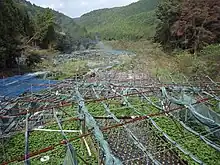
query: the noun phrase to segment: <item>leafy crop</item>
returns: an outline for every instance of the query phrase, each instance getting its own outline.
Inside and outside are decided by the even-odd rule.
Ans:
[[[208,164],[220,164],[220,162],[217,162],[218,158],[220,157],[220,153],[206,144],[199,138],[193,134],[185,130],[179,123],[175,122],[171,119],[167,117],[163,116],[164,117],[155,117],[154,120],[158,125],[158,126],[162,128],[164,132],[168,134],[174,140],[178,142],[178,144],[179,144],[196,156],[205,163]],[[182,158],[186,160],[191,164],[196,164],[192,160],[181,153],[179,152],[180,153]]]
[[[220,153],[210,147],[195,135],[190,133],[183,128],[179,123],[173,120],[168,116],[161,116],[159,117],[155,117],[153,118],[157,125],[175,141],[179,144],[185,149],[186,149],[196,156],[205,163],[212,165],[212,164],[219,165],[218,160],[220,156]],[[6,161],[16,157],[24,154],[24,150],[25,146],[24,141],[24,133],[19,133],[3,143],[0,147],[0,162]],[[29,146],[31,152],[44,148],[57,143],[63,140],[63,138],[61,134],[57,132],[43,132],[33,131],[30,133]],[[88,136],[86,140],[92,152],[92,156],[90,158],[83,141],[79,139],[72,142],[73,146],[76,150],[77,154],[81,156],[84,160],[90,164],[98,164],[97,156],[98,158],[96,143],[93,136]],[[44,164],[62,164],[64,159],[66,150],[64,146],[60,146],[55,148],[55,150],[45,153],[31,159],[32,164],[38,165],[42,164],[39,159],[48,154],[50,156],[50,160]],[[108,100],[104,103],[108,104],[111,111],[113,113],[117,116],[126,116],[139,115],[134,112],[132,108],[127,107],[126,105],[122,105],[122,100]],[[129,97],[128,100],[133,106],[136,110],[144,114],[157,113],[158,111],[157,109],[145,101],[137,97]],[[88,103],[87,107],[90,113],[94,116],[105,116],[107,115],[103,106],[99,103]],[[78,130],[80,125],[78,121],[72,121],[70,122],[62,122],[63,129],[68,130]],[[173,149],[179,154],[180,158],[186,161],[190,164],[196,164],[192,159],[177,149]],[[75,116],[76,114],[77,104],[72,107],[64,108],[65,112],[66,112]],[[110,136],[114,136],[117,132],[123,128],[117,128],[109,131],[104,134],[106,138]],[[80,133],[66,133],[67,137],[70,138],[77,137]],[[44,127],[50,129],[59,129],[56,123],[51,125]],[[151,98],[152,101],[157,102],[157,98]],[[62,118],[67,118],[67,115],[62,114]],[[107,123],[100,123],[101,121],[97,122],[102,126]],[[120,140],[119,141],[122,146],[126,147],[127,143],[123,145]],[[79,158],[78,159],[80,164],[84,164]],[[115,144],[109,138],[111,145]],[[113,121],[108,124],[116,124]],[[153,126],[152,128],[157,132],[157,131]],[[159,132],[158,136],[162,136]],[[111,132],[108,136],[106,135]]]

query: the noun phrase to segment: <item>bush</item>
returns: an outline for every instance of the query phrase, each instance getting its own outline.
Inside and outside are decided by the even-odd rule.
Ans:
[[[212,78],[217,80],[220,75],[220,45],[218,44],[213,44],[215,45],[210,45],[206,47],[201,51],[199,53],[200,58],[202,58],[202,60],[206,62],[207,71],[208,75],[212,77]]]
[[[220,71],[219,73],[220,67],[220,45],[209,45],[199,52],[198,53],[196,56],[194,53],[194,55],[187,52],[180,52],[177,54],[176,55],[177,57],[178,71],[188,76],[199,77],[203,78],[207,75],[211,77],[213,79],[217,80],[220,75]]]
[[[26,60],[26,63],[28,67],[33,67],[37,65],[37,64],[42,62],[41,56],[37,54],[33,53],[29,55]]]

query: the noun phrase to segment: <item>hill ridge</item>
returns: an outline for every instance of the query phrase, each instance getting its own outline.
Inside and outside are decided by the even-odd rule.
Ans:
[[[81,26],[85,26],[88,31],[92,33],[99,32],[104,40],[108,40],[117,39],[134,39],[132,40],[143,38],[149,38],[154,36],[156,27],[157,21],[155,10],[160,1],[161,0],[139,0],[138,2],[134,2],[128,5],[121,7],[117,7],[100,9],[92,11],[83,15],[79,18],[73,19]]]

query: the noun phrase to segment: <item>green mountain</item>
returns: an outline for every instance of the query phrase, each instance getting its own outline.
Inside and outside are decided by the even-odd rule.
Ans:
[[[112,39],[136,39],[153,37],[155,33],[155,29],[158,21],[156,18],[155,10],[160,0],[139,0],[138,2],[127,5],[129,6],[118,7],[107,9],[96,10],[89,13],[85,14],[79,18],[76,18],[75,21],[81,26],[85,26],[88,31],[93,33],[97,32],[101,34],[102,38],[111,40]]]
[[[57,25],[59,25],[61,29],[59,30],[61,31],[65,33],[66,33],[72,37],[76,39],[80,39],[80,38],[85,36],[86,34],[87,36],[87,30],[79,25],[75,23],[75,21],[71,18],[57,11],[50,9],[52,11],[55,17],[55,21]],[[30,17],[34,18],[35,17],[40,13],[43,13],[46,9],[41,7],[34,5],[36,4],[32,4],[28,1],[24,0],[13,0],[23,6],[24,6]],[[47,9],[48,10],[48,7]]]

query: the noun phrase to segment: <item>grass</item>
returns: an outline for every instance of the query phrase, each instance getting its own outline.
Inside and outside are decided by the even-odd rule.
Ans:
[[[46,49],[42,49],[36,48],[29,46],[31,47],[26,47],[25,52],[27,54],[34,54],[50,58],[51,55],[52,57],[57,54],[59,53],[59,51],[51,49],[52,50]]]
[[[177,65],[177,62],[172,62],[170,61],[174,61],[175,58],[171,55],[168,59],[168,55],[165,53],[163,51],[159,44],[155,44],[150,41],[142,40],[144,41],[138,41],[134,42],[130,41],[109,41],[104,43],[112,46],[113,48],[118,49],[126,50],[134,52],[136,54],[130,61],[130,63],[125,63],[118,67],[122,70],[126,70],[131,64],[133,66],[129,68],[132,69],[138,72],[147,73],[151,72],[149,73],[155,77],[159,77],[163,79],[164,80],[170,80],[168,75],[172,73],[176,69]]]
[[[54,73],[52,78],[56,80],[62,80],[68,78],[72,78],[76,76],[81,76],[88,72],[89,72],[88,62],[85,60],[74,60],[70,61],[60,64],[56,65],[56,66],[52,64],[52,62],[46,60],[37,66],[37,68],[40,68],[44,70],[49,71],[52,73]]]
[[[147,73],[145,72],[150,72],[152,76],[159,78],[163,81],[171,81],[170,76],[168,75],[172,75],[173,79],[178,82],[182,82],[185,81],[184,76],[189,79],[195,77],[199,77],[203,79],[207,74],[213,79],[217,81],[219,80],[219,59],[220,46],[209,46],[200,52],[196,54],[191,54],[186,51],[181,51],[179,50],[171,52],[167,52],[165,53],[160,44],[156,43],[152,43],[151,41],[141,40],[143,41],[106,41],[105,44],[110,45],[115,49],[128,50],[136,53],[136,57],[133,57],[130,63],[123,64],[117,68],[122,69],[120,70],[132,69],[138,72]],[[128,67],[132,64],[133,67]]]
[[[59,79],[63,78],[61,79],[72,77],[79,76],[83,75],[89,71],[89,69],[87,65],[87,61],[79,60],[72,60],[74,61],[69,61],[63,64],[61,64],[57,66],[56,65],[56,70],[61,73],[63,73],[64,77],[58,78]]]

